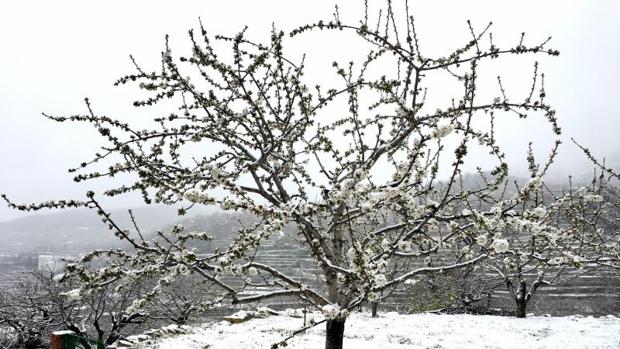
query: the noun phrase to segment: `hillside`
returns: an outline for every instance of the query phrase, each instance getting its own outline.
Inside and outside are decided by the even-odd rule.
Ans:
[[[118,240],[106,228],[94,211],[86,209],[74,209],[45,214],[37,214],[31,215],[6,222],[0,222],[0,253],[18,253],[45,252],[71,254],[85,252],[95,248],[113,246]],[[133,210],[136,218],[144,231],[151,231],[178,219],[174,208],[165,206],[144,206]],[[111,210],[112,217],[117,217],[119,223],[128,228],[131,224],[127,210]]]

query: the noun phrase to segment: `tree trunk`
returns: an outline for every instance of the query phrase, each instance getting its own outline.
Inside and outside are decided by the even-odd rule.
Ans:
[[[523,299],[516,301],[517,305],[517,307],[516,314],[517,318],[525,318],[526,316],[527,301]]]
[[[326,321],[325,349],[343,349],[343,338],[346,318],[339,315],[335,318]],[[341,286],[338,281],[337,272],[331,268],[324,267],[324,272],[328,288],[328,299],[330,303],[334,305],[349,304],[345,296],[340,291]],[[343,261],[344,245],[345,239],[342,227],[337,224],[333,230],[331,242],[332,242],[332,254],[334,259],[334,263],[338,265]],[[332,217],[334,221],[339,221],[344,211],[345,205],[339,205]]]
[[[345,323],[346,319],[335,319],[333,320],[328,320],[326,323],[326,332],[325,349],[343,349],[343,336],[345,327]]]
[[[378,302],[372,302],[371,305],[371,313],[373,318],[376,317],[377,317],[378,306]]]
[[[517,318],[526,318],[526,310],[527,304],[531,296],[527,291],[527,285],[526,280],[522,279],[522,272],[520,268],[518,269],[519,275],[519,287],[516,296],[515,300],[517,307],[516,314]]]

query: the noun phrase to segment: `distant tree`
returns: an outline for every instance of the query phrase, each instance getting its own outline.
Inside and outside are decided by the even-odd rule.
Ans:
[[[477,244],[491,256],[482,263],[482,269],[488,275],[496,274],[504,283],[516,306],[516,317],[525,317],[528,304],[533,298],[540,287],[561,284],[582,274],[597,269],[605,264],[617,266],[618,233],[614,231],[604,231],[602,225],[609,208],[605,198],[601,195],[603,187],[590,186],[577,189],[568,188],[565,193],[554,193],[541,185],[519,209],[519,213],[504,217],[481,217],[481,223],[485,228],[476,240]]]
[[[72,286],[68,284],[59,284],[50,272],[41,271],[39,272],[27,273],[16,276],[10,286],[0,290],[0,325],[12,330],[3,333],[13,338],[13,343],[6,348],[44,348],[49,347],[49,335],[52,331],[62,329],[70,329],[82,334],[79,329],[82,309],[76,298],[75,292],[71,292]]]
[[[408,310],[415,313],[420,312],[458,312],[489,313],[493,310],[489,308],[491,293],[502,285],[501,281],[484,272],[481,265],[477,263],[469,266],[441,273],[432,274],[408,285],[403,290],[408,296]]]
[[[42,347],[45,343],[46,330],[52,326],[49,315],[50,311],[49,301],[41,297],[40,291],[43,287],[35,277],[34,282],[25,282],[25,280],[20,280],[17,284],[16,289],[20,289],[19,293],[4,289],[0,293],[0,336],[5,343],[3,347],[10,348],[17,348],[21,347],[29,349]]]
[[[44,272],[38,272],[31,274],[24,274],[10,287],[0,291],[0,326],[11,330],[0,333],[0,337],[12,341],[2,348],[48,348],[50,332],[69,329],[79,336],[97,340],[109,345],[121,338],[172,322],[182,324],[204,313],[201,309],[208,307],[207,297],[212,300],[209,291],[193,280],[191,288],[186,287],[187,280],[179,279],[169,285],[144,309],[133,311],[130,308],[135,300],[152,288],[152,280],[126,278],[122,280],[109,280],[108,284],[91,287],[72,277],[63,281],[64,275],[55,275]]]
[[[125,311],[135,312],[145,308],[169,283],[189,273],[201,275],[235,303],[248,303],[283,296],[297,296],[324,312],[326,327],[325,348],[341,348],[348,311],[364,302],[375,302],[382,292],[420,276],[461,268],[505,252],[503,239],[487,236],[491,249],[481,242],[481,227],[491,219],[537,224],[538,215],[525,216],[515,210],[539,190],[541,171],[512,198],[496,201],[484,210],[470,209],[473,204],[488,201],[508,180],[508,167],[493,125],[513,115],[517,121],[533,113],[546,119],[554,135],[560,134],[554,109],[547,103],[543,80],[536,63],[532,83],[521,101],[510,97],[499,79],[497,94],[479,94],[480,70],[487,62],[509,55],[559,55],[547,46],[548,40],[529,46],[522,35],[512,47],[498,47],[489,32],[490,24],[478,32],[468,21],[471,38],[444,58],[423,55],[407,1],[397,11],[389,0],[373,24],[368,9],[359,23],[343,23],[337,8],[332,19],[303,26],[288,33],[293,41],[312,31],[326,31],[328,39],[351,34],[369,47],[358,62],[333,62],[340,85],[312,84],[304,60],[294,60],[284,52],[285,33],[274,29],[267,44],[249,40],[244,30],[232,37],[217,35],[211,38],[201,24],[199,32],[190,30],[191,54],[175,57],[167,41],[159,71],[149,72],[136,63],[136,73],[119,78],[117,85],[135,83],[150,96],[133,103],[137,107],[172,104],[179,109],[155,119],[152,129],[134,129],[128,122],[97,115],[87,99],[87,114],[70,116],[46,116],[54,121],[84,122],[96,128],[107,143],[92,159],[74,170],[77,182],[130,173],[135,180],[104,192],[108,197],[138,191],[146,201],[179,206],[180,215],[195,205],[217,205],[225,210],[249,212],[257,217],[257,222],[239,229],[229,247],[210,253],[200,253],[191,247],[194,242],[210,240],[209,232],[189,232],[178,226],[152,240],[143,239],[136,224],[133,232],[116,224],[91,191],[86,199],[11,206],[20,209],[87,207],[94,209],[117,236],[129,244],[126,250],[95,251],[67,268],[68,274],[81,276],[86,288],[99,287],[113,280],[148,276],[157,278],[157,284]],[[311,285],[257,260],[261,245],[288,224],[295,224],[300,237],[318,265],[326,283]],[[496,163],[487,168],[493,178],[476,189],[466,189],[460,183],[468,152],[491,154]],[[427,91],[435,88],[430,82],[438,76],[451,78],[461,90],[444,106],[426,102]],[[462,246],[457,257],[445,261],[436,252],[457,245]],[[91,261],[102,257],[111,265],[96,273],[90,269]],[[403,260],[425,262],[405,264],[411,268],[392,268]],[[251,294],[252,288],[268,286],[272,291]],[[557,143],[546,165],[554,160]],[[232,50],[219,52],[226,44]]]

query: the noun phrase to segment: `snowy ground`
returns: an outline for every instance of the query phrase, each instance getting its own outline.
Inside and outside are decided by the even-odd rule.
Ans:
[[[396,313],[385,313],[374,319],[365,314],[352,314],[346,322],[344,347],[357,349],[372,348],[392,349],[411,348],[546,348],[620,348],[620,318],[612,316],[598,318],[574,316],[560,317],[530,317],[526,319],[507,317],[472,315],[442,315],[428,314],[400,315]],[[281,341],[293,331],[302,327],[303,319],[282,315],[259,319],[255,319],[239,324],[220,322],[193,329],[193,333],[160,339],[156,344],[150,344],[146,346],[162,349],[186,349],[270,348],[273,343]],[[321,324],[294,338],[287,348],[303,349],[320,348],[323,344],[324,324]],[[313,315],[319,320],[321,315]]]

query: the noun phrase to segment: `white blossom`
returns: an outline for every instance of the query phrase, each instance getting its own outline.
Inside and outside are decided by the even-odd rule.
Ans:
[[[409,113],[408,111],[403,108],[399,106],[396,110],[396,115],[399,117],[406,117]]]
[[[146,300],[144,299],[135,299],[129,307],[125,309],[124,313],[129,314],[134,314],[138,312],[146,303]]]
[[[539,190],[542,186],[542,179],[539,177],[535,177],[533,178],[532,178],[527,182],[525,186],[526,190]]]
[[[205,192],[204,192],[197,190],[189,190],[189,191],[185,193],[184,198],[189,201],[195,203],[206,204],[210,204],[214,202],[214,199],[211,197]]]
[[[373,292],[369,292],[366,296],[367,301],[371,302],[375,302],[379,299],[379,295],[377,293]]]
[[[407,241],[401,240],[398,245],[399,250],[403,251],[401,252],[409,253],[413,251],[413,247],[411,242],[409,241]]]
[[[360,206],[362,210],[367,212],[371,210],[372,210],[373,206],[371,202],[367,201],[364,201]]]
[[[598,203],[603,201],[604,199],[601,195],[591,194],[592,195],[587,195],[583,197],[586,202],[591,202]]]
[[[498,253],[504,253],[508,251],[510,247],[508,241],[505,239],[494,239],[490,246],[493,249]]]
[[[382,274],[379,274],[374,276],[374,281],[375,287],[384,287],[387,282],[386,276]]]
[[[222,257],[218,259],[219,263],[223,266],[226,266],[230,264],[230,259],[227,257]]]
[[[78,288],[77,288],[60,294],[61,295],[67,297],[68,300],[72,301],[79,300],[81,297],[81,290]]]
[[[337,318],[340,314],[340,306],[337,304],[328,304],[324,306],[321,308],[323,314],[326,318],[331,320]]]
[[[386,239],[383,239],[381,242],[381,246],[384,250],[389,248],[391,245],[390,241]]]
[[[450,124],[439,127],[435,132],[434,135],[437,138],[443,138],[449,135],[453,130],[453,129],[452,125],[448,125]]]

